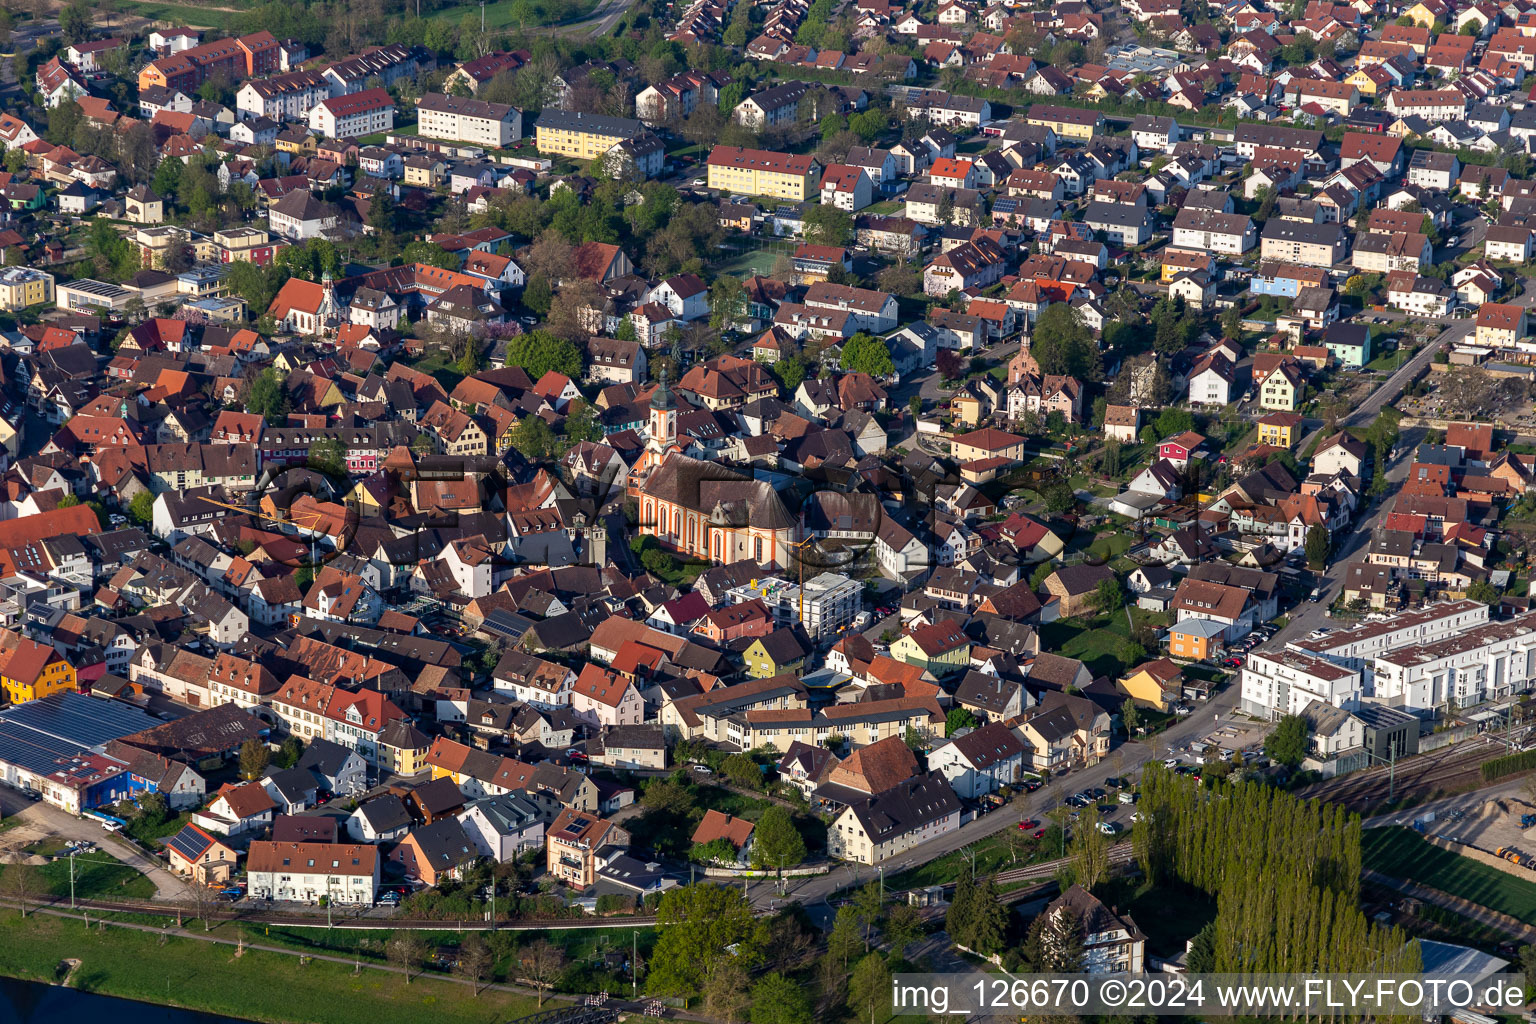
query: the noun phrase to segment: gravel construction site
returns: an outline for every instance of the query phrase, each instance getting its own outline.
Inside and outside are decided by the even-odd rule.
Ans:
[[[1517,865],[1536,867],[1536,805],[1515,797],[1489,799],[1477,807],[1438,815],[1432,820],[1415,819],[1414,827],[1426,835],[1447,839],[1502,857]]]

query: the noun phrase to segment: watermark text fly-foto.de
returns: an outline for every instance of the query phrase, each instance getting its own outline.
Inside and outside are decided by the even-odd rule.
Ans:
[[[1295,1014],[1350,1016],[1355,1014],[1425,1016],[1473,1009],[1506,1014],[1524,1005],[1524,976],[1516,974],[1182,974],[996,974],[978,975],[902,974],[894,976],[891,1001],[894,1015],[1089,1014],[1187,1015],[1197,1013],[1212,1016]]]

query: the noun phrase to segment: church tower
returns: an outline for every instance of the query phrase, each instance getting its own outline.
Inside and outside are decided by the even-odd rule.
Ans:
[[[650,420],[649,425],[650,447],[663,453],[677,444],[677,400],[667,384],[664,372],[650,399]]]

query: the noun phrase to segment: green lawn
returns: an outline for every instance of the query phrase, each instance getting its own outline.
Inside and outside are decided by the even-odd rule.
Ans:
[[[370,970],[354,976],[351,966],[317,961],[301,966],[295,956],[249,951],[237,958],[232,947],[141,932],[121,928],[87,929],[82,923],[37,913],[22,921],[15,913],[0,914],[0,925],[9,940],[0,944],[0,975],[52,982],[58,963],[71,956],[82,960],[73,985],[84,990],[148,1002],[177,1005],[250,1020],[315,1024],[376,1024],[380,1020],[415,1019],[454,1024],[495,1024],[535,1012],[536,1000],[493,990],[472,999],[466,989],[429,976],[416,978],[409,985],[399,976]],[[262,937],[251,927],[246,938],[258,943]]]
[[[91,853],[78,856],[74,859],[74,894],[80,898],[93,897],[152,898],[156,890],[153,882],[132,867],[97,849]],[[47,891],[55,896],[66,897],[70,895],[70,858],[63,857],[37,867]],[[0,865],[0,878],[12,868],[8,865]],[[51,849],[43,852],[58,854],[60,849]]]
[[[1115,679],[1129,667],[1119,657],[1119,645],[1131,639],[1131,632],[1123,610],[1109,617],[1098,616],[1088,619],[1077,617],[1059,620],[1039,627],[1041,650],[1081,660],[1095,676],[1105,675]],[[1132,613],[1138,621],[1159,621],[1155,613],[1133,608]]]
[[[164,2],[157,0],[125,0],[121,7],[124,13],[137,15],[155,21],[163,21],[182,26],[232,31],[235,20],[240,16],[237,12],[215,10],[204,7]],[[222,6],[240,6],[230,0],[223,0]]]
[[[721,275],[744,276],[753,274],[765,276],[771,274],[776,261],[781,254],[768,250],[750,250],[714,265],[714,269]]]
[[[1363,843],[1363,866],[1391,876],[1424,884],[1508,915],[1528,924],[1536,924],[1536,874],[1528,881],[1430,844],[1411,830],[1401,827],[1366,830]]]
[[[433,351],[412,365],[412,368],[433,377],[443,386],[444,390],[451,393],[464,376],[454,366],[454,362],[445,351]]]
[[[484,22],[486,30],[513,28],[533,28],[573,23],[588,18],[598,5],[599,0],[561,0],[557,3],[550,0],[499,0],[493,3],[487,3],[484,9]],[[465,3],[445,7],[424,16],[430,20],[443,20],[458,23],[468,16],[475,18],[478,27],[480,10],[477,5]]]

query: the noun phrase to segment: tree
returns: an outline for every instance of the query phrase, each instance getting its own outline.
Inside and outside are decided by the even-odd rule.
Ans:
[[[1046,508],[1053,513],[1062,514],[1072,510],[1076,506],[1077,500],[1076,495],[1069,483],[1063,480],[1056,480],[1046,486],[1042,493]]]
[[[718,330],[730,329],[746,321],[748,304],[745,289],[737,277],[721,275],[710,288],[710,303],[711,309],[710,326]]]
[[[406,245],[403,249],[401,255],[406,264],[422,263],[445,270],[458,271],[462,265],[462,261],[454,254],[447,251],[435,243],[424,240],[417,240]]]
[[[6,896],[18,903],[22,918],[26,917],[31,904],[44,888],[44,879],[35,865],[21,862],[4,865],[3,873],[0,877],[0,888]]]
[[[900,902],[893,905],[887,917],[883,930],[884,936],[890,946],[892,955],[899,958],[905,958],[907,948],[922,938],[925,931],[924,921],[920,912],[916,908],[905,902]],[[1009,830],[1016,833],[1019,829]]]
[[[559,446],[559,440],[547,423],[539,415],[526,415],[513,429],[510,436],[510,445],[527,458],[532,459],[547,458],[554,455]]]
[[[883,955],[871,952],[859,962],[849,979],[849,1008],[860,1021],[866,1021],[870,1024],[885,1020],[891,1013],[891,973]]]
[[[303,741],[297,736],[291,734],[285,738],[273,760],[280,767],[285,769],[295,767],[302,756],[304,749]]]
[[[761,869],[793,867],[804,861],[807,851],[803,837],[794,823],[789,808],[776,804],[765,810],[755,827],[751,859],[753,866]]]
[[[869,951],[872,931],[879,921],[883,910],[882,889],[876,882],[870,882],[855,892],[852,898],[851,904],[863,928],[865,952]]]
[[[1102,377],[1102,363],[1091,331],[1078,311],[1066,303],[1051,303],[1039,316],[1029,350],[1044,374],[1071,376],[1083,381],[1095,381]]]
[[[541,272],[530,275],[527,279],[521,299],[523,305],[540,316],[547,315],[553,301],[553,293],[548,277]]]
[[[344,478],[347,474],[345,459],[346,451],[340,440],[334,437],[319,437],[312,442],[308,451],[308,466],[333,477]]]
[[[890,376],[896,371],[885,341],[860,331],[843,344],[840,362],[841,368],[846,371],[864,373],[874,377]]]
[[[1321,569],[1325,566],[1330,550],[1331,544],[1329,534],[1325,526],[1321,524],[1313,524],[1308,530],[1305,536],[1304,543],[1305,554],[1309,563],[1313,569]]]
[[[953,737],[958,731],[977,728],[979,724],[975,716],[967,707],[956,707],[947,712],[945,724],[945,738]]]
[[[704,991],[706,1011],[726,1024],[741,1024],[749,1005],[749,978],[746,971],[739,962],[728,960],[707,980]]]
[[[1113,576],[1100,581],[1095,589],[1094,601],[1101,615],[1110,615],[1120,610],[1124,602],[1124,589],[1118,578]]]
[[[898,262],[880,271],[876,276],[876,284],[881,290],[896,295],[912,295],[922,292],[922,278],[918,271],[906,263]]]
[[[759,957],[758,926],[746,897],[734,886],[701,884],[670,890],[663,896],[658,912],[659,937],[653,950],[646,990],[653,994],[686,996],[698,994],[723,960],[739,957],[744,965],[751,965]],[[738,946],[735,953],[726,951],[732,945]]]
[[[1109,867],[1109,845],[1107,837],[1099,830],[1100,816],[1096,802],[1083,809],[1073,831],[1068,853],[1074,880],[1085,888],[1091,890],[1106,877]]]
[[[1496,604],[1500,598],[1500,592],[1487,580],[1476,580],[1468,587],[1467,594],[1468,599],[1491,605]]]
[[[834,206],[817,204],[811,207],[804,216],[804,230],[806,239],[817,244],[842,247],[848,245],[853,233],[853,219],[851,214]]]
[[[1206,923],[1193,937],[1187,959],[1188,970],[1192,973],[1209,973],[1215,971],[1216,955],[1216,921],[1212,920]]]
[[[1140,725],[1140,712],[1133,699],[1127,697],[1122,705],[1121,712],[1122,721],[1128,735],[1133,735]]]
[[[130,518],[141,525],[147,526],[152,522],[154,498],[148,491],[140,491],[130,502],[128,512]]]
[[[419,971],[427,956],[427,947],[425,941],[412,931],[403,931],[395,934],[388,942],[385,949],[386,957],[389,961],[402,971],[408,984],[411,980],[413,971]]]
[[[239,755],[241,776],[249,781],[259,778],[270,762],[270,750],[264,742],[254,737],[242,743]]]
[[[469,933],[459,947],[457,963],[454,969],[456,975],[470,983],[473,995],[477,997],[482,989],[480,984],[488,979],[494,963],[494,958],[484,938],[479,933]]]
[[[547,992],[552,989],[565,969],[566,958],[562,948],[542,939],[527,947],[522,953],[520,960],[522,977],[534,986],[538,993],[538,1004],[540,1008]]]
[[[1042,913],[1033,920],[1021,953],[1026,968],[1031,972],[1044,973],[1075,973],[1081,969],[1083,950],[1082,925],[1076,916],[1063,907],[1052,913]]]
[[[1288,768],[1293,768],[1300,764],[1307,754],[1309,737],[1309,724],[1302,715],[1288,715],[1281,718],[1272,732],[1265,738],[1263,751],[1271,760]]]
[[[535,382],[551,369],[573,379],[580,379],[582,371],[582,359],[581,350],[571,342],[544,331],[535,331],[512,338],[508,343],[505,365],[522,367]]]
[[[749,1016],[751,1024],[812,1024],[814,1017],[810,996],[805,987],[777,972],[763,975],[753,986],[751,992],[751,1008]]]
[[[269,366],[262,369],[251,382],[245,402],[247,411],[262,416],[267,423],[275,426],[284,423],[289,405],[284,379],[275,368]]]
[[[940,348],[936,356],[936,367],[941,377],[946,380],[957,380],[964,372],[964,364],[958,353],[954,349]]]
[[[957,880],[955,894],[946,912],[944,928],[954,942],[968,945],[967,941],[974,932],[978,908],[977,903],[977,891],[971,874],[967,870],[962,872]]]

